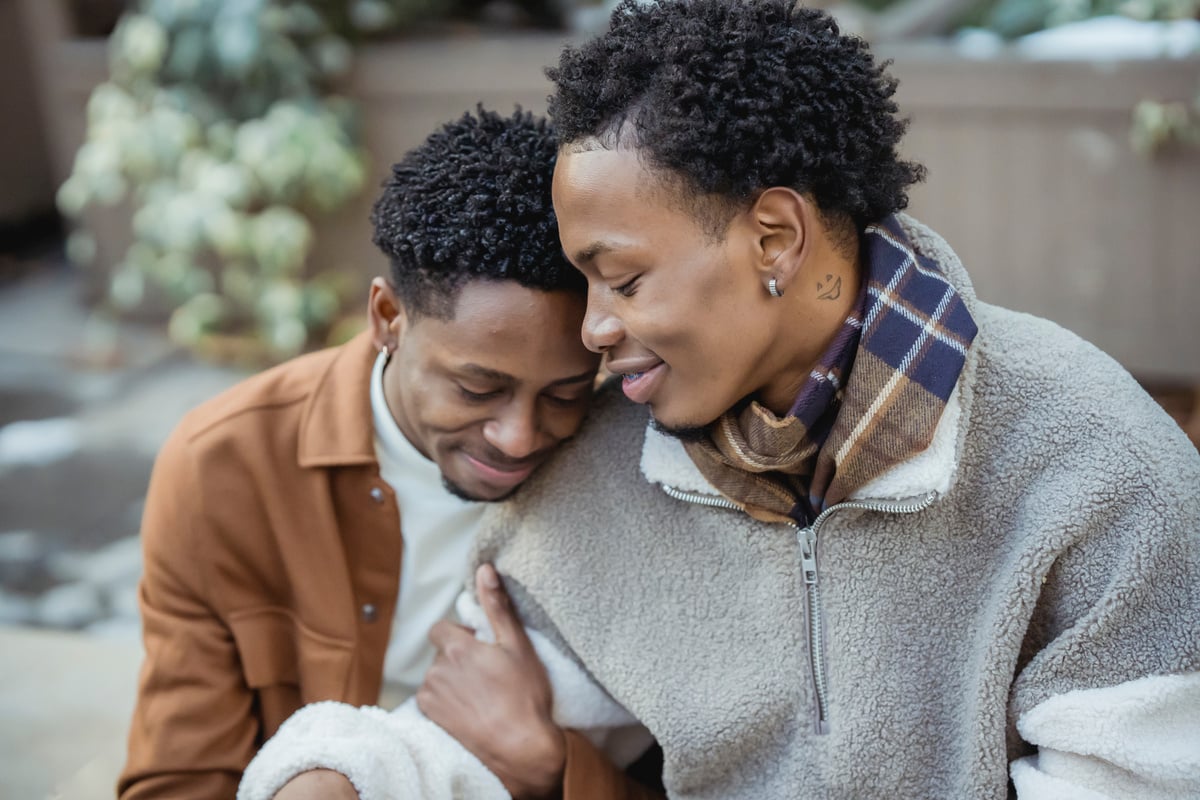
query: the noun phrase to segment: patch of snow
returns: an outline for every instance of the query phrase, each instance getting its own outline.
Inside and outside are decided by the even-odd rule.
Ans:
[[[0,466],[20,466],[25,465],[42,466],[66,459],[80,450],[82,445],[82,429],[78,421],[70,418],[52,418],[39,420],[25,420],[11,423],[0,429]]]
[[[1063,25],[1030,34],[1015,41],[1013,47],[1020,55],[1039,60],[1106,60],[1180,58],[1200,52],[1200,20],[1142,21],[1122,16],[1103,16]]]
[[[102,599],[97,588],[86,583],[72,583],[58,586],[46,592],[37,600],[36,622],[49,627],[62,628],[80,628],[101,618],[104,614]]]
[[[141,543],[139,536],[130,536],[118,540],[90,553],[71,552],[58,554],[50,559],[50,573],[62,581],[81,581],[97,587],[104,587],[116,584],[135,584],[142,571]]]
[[[960,55],[967,59],[985,60],[995,58],[1003,52],[1006,46],[1004,39],[995,32],[980,28],[964,28],[955,34],[954,39],[955,50]]]

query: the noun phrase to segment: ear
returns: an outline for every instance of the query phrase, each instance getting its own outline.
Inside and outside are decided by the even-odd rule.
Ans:
[[[395,290],[385,278],[377,277],[372,280],[369,293],[368,312],[369,327],[372,331],[374,344],[378,350],[385,346],[394,352],[397,348],[408,322],[407,313]]]
[[[793,284],[809,254],[815,231],[813,227],[815,208],[806,197],[788,187],[772,187],[762,192],[749,210],[750,221],[756,236],[758,269],[764,288],[773,277],[781,293]]]

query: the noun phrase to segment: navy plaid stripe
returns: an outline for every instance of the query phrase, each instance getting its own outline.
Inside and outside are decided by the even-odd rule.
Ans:
[[[947,401],[965,362],[966,353],[977,332],[977,327],[958,293],[935,263],[912,252],[895,216],[867,228],[865,261],[869,270],[867,291],[870,299],[860,348],[872,353],[943,401]]]

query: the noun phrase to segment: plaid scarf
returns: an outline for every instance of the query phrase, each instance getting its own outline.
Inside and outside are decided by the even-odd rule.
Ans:
[[[897,464],[926,449],[964,364],[977,327],[960,296],[936,263],[914,252],[897,218],[892,216],[865,229],[863,257],[866,278],[856,306],[810,374],[787,415],[780,418],[754,400],[730,410],[710,426],[708,439],[684,445],[701,472],[726,496],[759,520],[809,523],[821,512]]]

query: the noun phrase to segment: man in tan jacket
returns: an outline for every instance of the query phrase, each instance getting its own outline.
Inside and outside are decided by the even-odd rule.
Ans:
[[[428,630],[442,630],[468,571],[468,554],[485,502],[506,499],[583,422],[598,362],[578,338],[585,305],[583,279],[563,260],[552,213],[550,186],[556,143],[545,122],[519,112],[506,119],[482,110],[444,127],[395,166],[374,211],[375,242],[391,259],[391,277],[371,282],[367,331],[344,346],[301,357],[248,380],[190,413],[165,444],[155,465],[143,520],[145,571],[140,590],[146,651],[119,798],[232,798],[242,771],[265,740],[300,706],[322,699],[364,704],[392,703],[415,691],[436,654]],[[513,700],[502,699],[477,730],[490,751],[476,753],[514,795],[616,796],[638,791],[580,736],[545,725],[546,681],[526,641],[497,656],[514,677]]]

